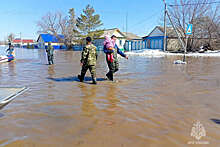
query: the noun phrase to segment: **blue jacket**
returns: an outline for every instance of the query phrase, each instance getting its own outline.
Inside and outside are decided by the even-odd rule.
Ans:
[[[115,47],[113,48],[117,49],[117,53],[121,55],[122,57],[126,57],[126,55],[120,50],[116,44],[115,43]],[[108,50],[105,45],[103,49],[104,51],[104,53],[108,54],[109,53],[113,53],[113,50]]]
[[[11,55],[13,53],[14,49],[15,48],[8,48],[6,51],[8,55]]]

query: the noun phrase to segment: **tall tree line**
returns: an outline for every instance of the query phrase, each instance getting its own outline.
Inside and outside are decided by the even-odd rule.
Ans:
[[[193,33],[188,43],[188,50],[192,50],[193,48],[197,48],[205,41],[200,41],[205,39],[206,41],[205,42],[210,44],[215,47],[215,42],[219,41],[220,35],[220,4],[218,3],[214,3],[217,1],[213,0],[174,0],[174,4],[173,5],[169,5],[168,9],[171,15],[173,21],[182,38],[186,38],[185,31],[188,24],[193,24]]]
[[[98,29],[103,25],[103,24],[101,20],[100,21],[100,16],[99,14],[95,14],[95,10],[92,6],[88,5],[87,5],[85,9],[83,9],[82,13],[80,16],[76,17],[74,8],[71,8],[68,13],[68,15],[62,14],[64,13],[58,12],[52,13],[50,12],[43,16],[41,20],[37,22],[37,25],[39,29],[38,33],[48,33],[53,35],[57,37],[60,41],[60,42],[64,42],[66,46],[70,49],[75,44],[82,44],[83,42],[83,38],[90,36],[93,38],[101,36],[103,34],[103,30]],[[62,38],[58,35],[60,34],[64,35],[64,38]]]

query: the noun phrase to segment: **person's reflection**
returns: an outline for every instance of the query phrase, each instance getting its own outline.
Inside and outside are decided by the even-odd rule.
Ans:
[[[55,73],[53,64],[52,66],[48,66],[48,78],[53,78],[53,77]],[[49,82],[48,80],[48,86],[49,90],[53,88],[54,86],[55,88],[54,82],[50,80]]]
[[[118,93],[117,88],[115,84],[109,84],[106,93],[106,95],[107,96],[98,98],[96,94],[97,90],[97,86],[95,86],[81,85],[80,83],[79,87],[83,95],[82,98],[82,104],[81,109],[84,116],[92,117],[96,115],[101,112],[107,113],[105,114],[108,115],[114,115],[117,110],[118,106],[117,104],[120,102],[116,95]],[[103,103],[104,101],[104,105],[100,106],[102,107],[97,107],[95,104],[95,100],[96,100],[101,98]],[[102,100],[104,99],[105,101]]]
[[[15,62],[9,62],[8,66],[9,72],[9,76],[16,76],[16,66]]]
[[[117,104],[121,101],[117,98],[116,94],[120,93],[116,90],[118,90],[116,85],[114,84],[109,84],[108,86],[108,90],[106,91],[106,95],[105,99],[108,101],[108,105],[104,111],[108,114],[106,115],[114,115],[117,110],[116,110],[118,106]]]
[[[40,63],[43,64],[47,64],[47,56],[45,50],[40,50],[42,49],[38,50],[38,56],[40,60]]]
[[[82,98],[82,105],[81,107],[83,115],[88,117],[92,117],[96,115],[98,111],[98,109],[94,103],[95,97],[96,99],[96,88],[98,87],[92,86],[89,88],[85,85],[79,85],[79,87],[83,95]]]
[[[53,64],[52,66],[49,66],[48,68],[48,72],[49,78],[52,78],[55,73]]]

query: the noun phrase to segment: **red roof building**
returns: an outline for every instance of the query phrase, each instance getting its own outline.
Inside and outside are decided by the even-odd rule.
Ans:
[[[32,44],[34,43],[34,40],[32,39],[22,39],[22,40],[19,38],[16,39],[12,41],[14,42],[12,43],[17,44],[21,44],[22,41],[22,44],[29,44],[27,43]]]

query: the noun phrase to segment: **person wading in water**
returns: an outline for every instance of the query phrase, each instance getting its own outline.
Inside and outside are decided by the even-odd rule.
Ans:
[[[93,83],[93,84],[97,84],[96,79],[96,64],[97,56],[96,47],[92,44],[92,40],[91,37],[87,37],[86,40],[86,45],[83,49],[80,63],[82,67],[81,74],[82,75],[78,75],[78,77],[81,83],[82,82],[83,82],[85,75],[88,69],[90,70],[91,75]]]
[[[104,52],[106,55],[106,61],[108,65],[109,71],[106,75],[108,80],[114,81],[112,80],[114,80],[113,75],[113,74],[119,70],[119,62],[117,56],[117,54],[119,54],[123,57],[127,59],[128,59],[128,56],[123,53],[118,47],[115,42],[116,42],[117,39],[115,35],[113,35],[109,41],[106,35],[106,40],[104,42]]]
[[[48,46],[46,50],[48,58],[48,63],[49,65],[54,64],[53,57],[54,49],[52,45],[51,46],[51,41],[50,43],[49,41]]]

